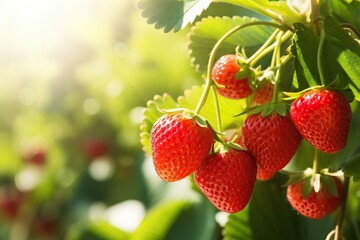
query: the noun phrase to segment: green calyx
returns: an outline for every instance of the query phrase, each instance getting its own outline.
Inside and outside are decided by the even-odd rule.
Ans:
[[[287,186],[303,182],[302,189],[302,196],[305,200],[313,191],[316,193],[323,189],[324,189],[332,195],[336,197],[339,194],[337,188],[335,181],[333,177],[336,176],[341,176],[342,174],[338,172],[334,173],[330,173],[327,169],[323,169],[320,173],[315,173],[310,167],[305,170],[300,172],[292,172],[281,170],[281,172],[289,177],[287,182],[283,186]]]

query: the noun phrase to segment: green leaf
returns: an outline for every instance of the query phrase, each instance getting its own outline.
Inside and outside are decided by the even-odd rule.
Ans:
[[[172,30],[172,29],[176,32],[186,27],[188,24],[193,22],[197,16],[203,12],[208,7],[212,0],[139,0],[138,7],[143,10],[141,15],[149,20],[146,21],[150,24],[155,24],[155,28],[160,29],[164,28],[164,32],[168,32]]]
[[[177,240],[193,239],[200,240],[216,240],[216,234],[214,234],[217,227],[217,224],[215,220],[215,215],[216,209],[206,197],[202,197],[200,201],[193,203],[189,208],[185,208],[180,214],[169,231],[164,239]]]
[[[328,4],[331,14],[335,16],[342,22],[348,23],[353,25],[358,29],[360,29],[360,1],[356,0],[357,1],[345,0],[341,1],[337,0],[327,0],[326,3]]]
[[[297,31],[293,39],[293,44],[291,48],[291,52],[295,57],[295,68],[297,79],[298,87],[295,91],[299,91],[313,86],[321,85],[320,77],[319,75],[317,63],[317,53],[319,42],[319,40],[311,30],[301,24],[295,24],[294,26]]]
[[[180,214],[183,211],[191,206],[191,203],[188,201],[174,201],[171,202],[160,204],[152,209],[147,215],[140,225],[133,233],[130,237],[130,240],[136,240],[141,239],[154,240],[165,239],[166,236],[169,230]]]
[[[279,22],[284,23],[290,26],[297,22],[305,23],[306,21],[305,16],[300,14],[299,12],[295,11],[284,1],[280,1],[258,0],[214,0],[214,2],[224,2],[229,3],[250,9],[255,12],[259,13],[263,15],[271,18]]]
[[[354,180],[360,180],[360,148],[359,146],[359,150],[354,152],[354,154],[350,156],[348,160],[345,164],[343,170],[345,174],[345,175],[354,177]]]
[[[247,240],[280,239],[300,239],[300,236],[297,225],[298,221],[298,216],[291,208],[286,200],[286,188],[281,187],[279,176],[278,176],[271,180],[264,182],[257,182],[250,202],[246,208],[240,212],[235,214],[231,214],[228,221],[225,226],[224,231],[224,240],[234,240],[243,239]]]
[[[167,109],[176,108],[180,108],[192,110],[196,108],[197,103],[199,100],[204,88],[199,86],[194,86],[193,88],[184,92],[184,96],[178,97],[177,102],[167,94],[160,96],[155,96],[154,99],[148,102],[147,107],[144,112],[143,118],[140,127],[141,132],[140,135],[141,139],[140,139],[144,152],[149,156],[151,155],[150,140],[150,134],[153,124],[164,114],[159,111],[159,108]],[[221,110],[221,115],[222,125],[224,130],[234,127],[240,127],[245,117],[246,116],[234,117],[237,113],[246,108],[246,104],[245,99],[241,100],[235,100],[226,98],[218,95],[219,106]],[[206,102],[200,113],[202,119],[200,122],[208,121],[211,126],[217,126],[217,122],[215,112],[215,105],[212,93],[210,93]]]
[[[129,238],[129,234],[126,232],[112,225],[105,221],[101,220],[101,221],[92,222],[88,225],[84,226],[76,226],[71,228],[73,229],[70,229],[69,233],[66,239],[71,240],[92,240],[96,239],[107,240],[126,240]]]
[[[201,20],[192,28],[189,37],[189,43],[188,47],[192,63],[195,66],[196,70],[202,73],[206,73],[208,62],[210,52],[216,43],[227,31],[236,26],[255,21],[258,19],[245,17],[232,17],[234,18],[226,17],[221,18],[219,17],[209,17]],[[222,56],[228,54],[235,54],[235,47],[240,46],[248,48],[252,51],[256,50],[261,44],[265,42],[272,32],[273,28],[266,26],[252,26],[236,32],[226,40],[224,42],[216,54],[215,59],[219,59]]]
[[[326,52],[328,52],[330,57],[329,59],[336,59],[338,66],[332,64],[328,70],[331,68],[338,73],[341,81],[345,81],[346,80],[354,94],[356,100],[360,101],[360,45],[346,32],[342,28],[333,18],[328,16],[324,21],[324,28],[326,40]]]

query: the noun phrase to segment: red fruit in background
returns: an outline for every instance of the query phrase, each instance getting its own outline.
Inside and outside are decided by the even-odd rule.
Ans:
[[[245,145],[248,150],[255,158],[260,168],[264,169],[270,172],[276,172],[282,169],[291,159],[300,145],[302,138],[300,134],[292,123],[290,116],[281,116],[276,111],[267,116],[262,116],[261,113],[248,115],[242,127],[242,132]]]
[[[189,175],[197,169],[201,163],[208,155],[213,145],[214,138],[212,131],[209,127],[204,127],[199,125],[194,118],[190,119],[185,118],[180,114],[173,115],[165,115],[158,119],[152,128],[150,137],[153,161],[157,174],[164,180],[170,182],[179,180]]]
[[[109,144],[107,140],[106,139],[98,138],[88,138],[84,140],[83,144],[83,148],[85,153],[88,158],[93,159],[103,156],[109,153]]]
[[[223,96],[229,98],[234,99],[238,99],[245,98],[252,94],[252,90],[249,85],[248,78],[236,79],[236,75],[241,68],[237,63],[237,59],[236,55],[224,55],[215,63],[212,72],[212,78],[219,84],[225,86],[225,88],[218,89],[218,93]]]
[[[319,89],[314,89],[307,92],[293,102],[290,111],[291,117],[296,127],[306,140],[316,148],[327,153],[334,153],[339,151],[346,145],[351,119],[351,109],[349,103],[345,97],[336,91]]]
[[[57,230],[58,221],[55,217],[51,216],[36,216],[33,223],[33,229],[36,235],[39,236],[50,236],[55,234]]]
[[[253,100],[254,104],[259,105],[263,105],[269,102],[271,102],[273,96],[274,86],[270,81],[266,80],[264,81],[266,81],[260,88],[256,89]]]
[[[322,186],[317,194],[314,190],[304,199],[302,192],[302,188],[305,181],[302,181],[292,185],[289,185],[287,189],[287,196],[288,200],[292,207],[302,215],[306,217],[316,219],[320,219],[330,214],[336,210],[342,201],[343,189],[342,183],[340,181],[337,177],[333,177],[336,185],[338,196],[332,195],[326,188]]]
[[[45,149],[39,148],[37,149],[32,149],[30,152],[26,153],[25,160],[29,163],[36,165],[41,166],[45,165],[46,161],[46,153]]]
[[[14,188],[9,188],[11,189],[4,187],[6,188],[1,189],[0,194],[0,208],[1,214],[5,217],[9,219],[11,219],[15,218],[21,205],[22,199],[21,193],[16,189]]]
[[[201,190],[207,197],[219,210],[231,213],[237,212],[243,209],[250,200],[254,186],[256,178],[257,167],[256,162],[249,152],[241,150],[229,149],[229,151],[224,153],[217,153],[208,157],[198,169],[195,173],[195,179],[197,184]]]

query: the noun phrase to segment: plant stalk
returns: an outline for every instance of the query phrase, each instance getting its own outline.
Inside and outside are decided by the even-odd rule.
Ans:
[[[265,25],[274,27],[280,29],[281,29],[285,28],[281,25],[272,22],[262,21],[255,21],[253,22],[246,23],[242,25],[239,25],[231,29],[227,32],[217,41],[212,50],[210,54],[210,55],[207,68],[207,75],[205,87],[202,94],[197,106],[196,106],[195,110],[195,114],[199,114],[201,110],[207,99],[210,89],[212,85],[216,85],[213,80],[211,74],[213,65],[215,60],[215,56],[222,43],[229,37],[236,32],[244,28],[256,25]]]
[[[344,180],[343,193],[343,197],[342,202],[340,207],[340,211],[338,217],[336,226],[334,231],[334,240],[340,240],[341,238],[341,234],[343,223],[345,218],[345,214],[347,202],[349,188],[350,182],[350,177],[345,176]]]

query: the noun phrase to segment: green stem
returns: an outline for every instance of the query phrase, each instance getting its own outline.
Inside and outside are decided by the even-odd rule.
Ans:
[[[269,53],[274,50],[277,44],[277,42],[274,42],[274,43],[263,50],[264,51],[253,59],[251,61],[250,66],[254,66],[259,60]],[[280,40],[281,42],[282,43],[288,40],[293,34],[292,32],[288,31],[287,31]]]
[[[277,35],[280,31],[279,29],[276,29],[263,45],[249,58],[245,62],[251,66],[253,66],[252,62],[258,55],[262,54],[267,47],[274,41]]]
[[[340,207],[340,211],[338,217],[336,227],[335,226],[334,240],[340,240],[341,238],[341,234],[343,223],[345,218],[345,214],[347,202],[349,187],[350,182],[349,180],[350,178],[346,176],[345,176],[344,180],[343,191],[343,197],[342,202]]]
[[[288,62],[294,58],[294,56],[292,55],[287,55],[282,61],[280,64],[280,66],[276,74],[275,80],[274,89],[272,100],[272,103],[275,104],[278,102],[278,97],[279,87],[281,80],[281,74],[283,70],[284,67],[287,63]]]
[[[280,32],[278,38],[277,43],[274,50],[272,59],[271,63],[271,67],[275,67],[277,63],[278,64],[280,65],[280,53],[282,41],[281,43],[281,37],[283,36],[284,32]],[[280,68],[279,68],[276,73],[274,89],[272,101],[273,104],[276,104],[278,101],[278,97],[279,85],[281,80]]]
[[[219,105],[217,89],[215,85],[212,85],[213,96],[215,107],[217,123],[217,131],[220,133],[222,133],[222,125],[221,120],[220,109]]]
[[[310,15],[311,24],[312,24],[317,35],[320,35],[321,30],[320,29],[320,22],[318,21],[320,17],[320,12],[319,7],[318,0],[310,0],[311,2],[311,17]]]
[[[314,176],[317,172],[318,174],[318,167],[319,151],[316,149],[314,149],[314,154],[313,165],[312,170],[313,168],[313,174]]]
[[[325,41],[325,35],[324,31],[321,31],[320,40],[318,48],[317,57],[317,63],[319,72],[320,80],[322,85],[325,85],[326,81],[324,73],[323,65],[322,62],[323,52]]]
[[[210,88],[214,83],[215,85],[214,81],[211,76],[212,69],[213,63],[214,65],[215,56],[222,43],[229,37],[234,33],[242,29],[250,26],[259,25],[264,25],[271,26],[276,28],[283,29],[283,26],[280,25],[275,23],[264,21],[256,21],[252,22],[246,23],[242,25],[239,25],[231,29],[222,36],[217,42],[214,46],[210,54],[209,61],[208,59],[207,75],[205,87],[203,91],[202,95],[195,109],[195,114],[199,114],[201,110],[207,99],[209,92]]]

